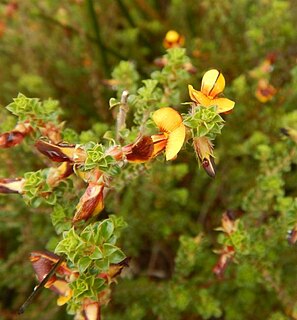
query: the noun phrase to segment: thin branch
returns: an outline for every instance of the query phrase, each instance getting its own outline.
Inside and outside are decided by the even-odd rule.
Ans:
[[[65,260],[65,256],[61,256],[59,260],[55,263],[51,270],[43,279],[34,289],[30,295],[24,303],[23,303],[18,312],[18,314],[21,314],[25,312],[25,310],[29,304],[30,304],[33,299],[45,285],[48,281],[54,274],[58,268]]]
[[[124,129],[126,126],[126,119],[127,113],[129,109],[128,104],[127,106],[127,101],[129,93],[127,90],[124,90],[121,97],[121,103],[119,109],[118,116],[117,114],[116,133],[116,140],[119,141],[120,141],[120,131]]]
[[[134,28],[136,28],[136,24],[132,18],[130,14],[128,9],[126,7],[123,1],[121,0],[117,0],[118,5],[120,8],[122,12],[128,21],[130,25]]]
[[[87,2],[89,13],[92,23],[96,38],[96,41],[99,53],[101,55],[101,59],[104,72],[105,72],[105,76],[109,76],[110,72],[105,47],[102,41],[100,33],[100,29],[95,10],[93,0],[87,0]]]

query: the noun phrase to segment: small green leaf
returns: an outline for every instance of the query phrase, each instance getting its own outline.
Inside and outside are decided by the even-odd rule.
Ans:
[[[119,249],[115,246],[109,243],[104,243],[103,246],[103,250],[104,256],[109,256],[113,253]]]
[[[112,235],[114,231],[114,225],[111,220],[107,219],[108,220],[104,220],[100,225],[99,231],[100,235],[101,238],[102,236],[103,241],[107,241]]]
[[[103,255],[100,249],[98,248],[100,247],[96,247],[94,251],[90,256],[90,258],[94,260],[101,259],[103,258]]]
[[[111,109],[115,107],[120,105],[121,104],[117,99],[113,98],[112,97],[109,101],[110,110]]]
[[[126,258],[126,256],[118,247],[115,251],[110,254],[108,258],[110,263],[116,264],[121,262],[122,261]]]
[[[109,268],[109,260],[107,259],[99,259],[101,260],[96,260],[95,263],[96,266],[99,270],[99,272],[103,272],[108,270]]]
[[[92,259],[89,257],[83,257],[78,260],[78,264],[79,272],[82,273],[89,267],[92,262]]]

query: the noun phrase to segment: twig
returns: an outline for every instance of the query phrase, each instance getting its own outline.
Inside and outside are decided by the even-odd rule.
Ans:
[[[30,304],[33,299],[38,293],[45,285],[48,281],[53,275],[61,264],[65,261],[65,256],[61,256],[59,260],[55,263],[51,270],[43,279],[34,289],[30,295],[24,303],[23,303],[18,312],[18,314],[23,314],[28,305]]]
[[[119,141],[120,141],[121,137],[120,135],[120,131],[126,127],[126,119],[127,113],[129,109],[128,104],[127,106],[127,101],[129,93],[127,90],[124,90],[121,97],[121,102],[119,107],[119,111],[117,116],[116,131],[116,140]]]
[[[148,1],[140,0],[134,0],[134,1],[136,4],[146,15],[151,17],[152,19],[161,21],[164,25],[165,22],[160,20],[162,19],[161,18],[157,10],[154,10],[156,9],[152,7]]]
[[[108,62],[104,44],[103,44],[100,33],[100,29],[95,10],[94,5],[94,1],[92,0],[87,0],[88,7],[90,16],[95,34],[96,37],[98,50],[101,57],[102,62],[104,71],[106,76],[109,76],[110,72]]]
[[[126,7],[122,0],[117,0],[118,5],[120,8],[122,12],[128,21],[130,25],[134,28],[136,27],[136,25],[130,14],[128,9]]]

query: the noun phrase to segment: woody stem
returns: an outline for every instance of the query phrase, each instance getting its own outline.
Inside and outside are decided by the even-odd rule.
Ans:
[[[127,90],[124,90],[121,97],[121,101],[118,114],[117,116],[116,131],[116,140],[119,141],[121,140],[120,131],[126,127],[126,119],[127,113],[129,109],[128,104],[127,106],[127,101],[129,93]]]

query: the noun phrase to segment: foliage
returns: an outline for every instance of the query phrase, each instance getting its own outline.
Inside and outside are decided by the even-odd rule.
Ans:
[[[102,319],[225,319],[297,319],[296,286],[292,285],[296,277],[297,209],[296,186],[297,142],[297,87],[295,5],[293,0],[251,1],[158,1],[35,1],[0,1],[1,104],[0,137],[1,152],[0,191],[12,194],[0,195],[0,289],[0,320],[14,319],[17,311],[37,283],[28,257],[31,252],[48,250],[64,258],[66,276],[57,271],[58,278],[67,282],[66,307],[57,307],[55,294],[47,289],[25,310],[24,319],[71,319],[75,313],[80,317],[90,301],[99,303]],[[229,97],[236,103],[232,114],[218,113],[218,106],[200,104],[191,98],[187,86],[200,87],[201,79],[208,69],[220,69],[226,80],[226,89],[217,98]],[[166,161],[170,138],[175,135],[177,130],[185,130],[183,146],[173,161]],[[164,49],[164,36],[169,29],[176,29],[185,39],[184,47]],[[216,162],[216,177],[212,180],[203,170],[206,159]],[[154,154],[150,144],[156,145],[157,138],[162,137],[163,153]],[[156,111],[169,106],[163,120],[156,116]],[[176,120],[177,126],[168,128],[169,119]],[[19,178],[12,181],[3,178]]]

